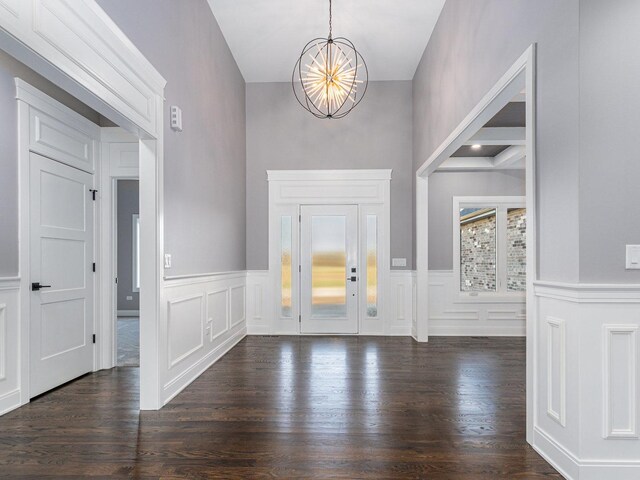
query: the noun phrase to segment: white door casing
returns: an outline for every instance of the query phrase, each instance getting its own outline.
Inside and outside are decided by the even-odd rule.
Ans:
[[[300,207],[301,216],[300,272],[301,284],[301,332],[307,334],[358,334],[358,279],[360,270],[359,266],[358,205],[304,205]]]
[[[32,286],[30,318],[30,397],[35,396],[93,370],[93,271],[93,216],[94,210],[92,197],[93,175],[36,154],[32,153],[30,157],[30,229],[31,281],[42,285],[41,289]]]

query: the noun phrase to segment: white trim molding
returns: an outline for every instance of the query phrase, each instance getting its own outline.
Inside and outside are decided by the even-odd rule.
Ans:
[[[343,170],[267,170],[267,177],[268,181],[326,181],[331,182],[340,181],[389,180],[391,179],[392,169],[377,169],[373,170],[361,169],[345,169]]]
[[[138,137],[140,156],[140,215],[144,220],[140,237],[146,247],[141,257],[141,284],[140,409],[157,409],[161,407],[161,381],[159,370],[161,345],[166,343],[165,332],[158,330],[163,285],[162,272],[164,243],[163,236],[163,135],[164,89],[166,81],[94,0],[62,1],[33,0],[29,1],[14,1],[0,18],[0,48],[73,96]],[[22,166],[28,157],[30,141],[28,110],[18,107],[19,135],[19,161]],[[28,402],[28,356],[21,350],[20,375],[21,403]],[[86,147],[75,160],[84,162],[86,169],[95,164]],[[28,262],[21,248],[20,274],[28,283]],[[21,291],[21,316],[28,318],[28,306]],[[19,206],[21,212],[29,209],[22,191]],[[26,322],[21,322],[20,338],[27,338]],[[28,239],[28,229],[21,224],[19,237]],[[96,365],[101,346],[99,341],[96,351]],[[63,161],[73,161],[68,155]]]
[[[592,480],[608,478],[627,480],[640,478],[639,396],[640,372],[638,365],[638,352],[640,348],[640,285],[622,284],[618,285],[576,284],[538,281],[535,285],[536,309],[539,315],[535,322],[539,331],[536,369],[537,405],[533,447],[567,478],[575,480]]]

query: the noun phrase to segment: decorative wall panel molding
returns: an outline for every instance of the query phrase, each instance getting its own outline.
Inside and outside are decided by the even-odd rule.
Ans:
[[[547,317],[546,321],[547,327],[547,409],[547,415],[564,427],[566,426],[566,350],[565,327],[565,321],[561,319],[551,317]]]
[[[170,369],[186,358],[203,348],[204,344],[204,326],[203,305],[204,295],[200,293],[192,296],[167,301],[168,347],[168,360]]]
[[[230,317],[231,327],[234,327],[240,323],[245,322],[246,316],[245,317],[246,297],[246,288],[244,284],[238,286],[234,286],[229,289],[230,293]]]
[[[603,325],[603,332],[604,354],[603,358],[604,412],[604,437],[610,439],[617,438],[638,439],[638,409],[639,405],[638,376],[638,325]]]

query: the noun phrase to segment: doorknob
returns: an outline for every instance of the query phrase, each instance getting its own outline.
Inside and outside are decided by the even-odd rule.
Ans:
[[[50,285],[42,285],[38,282],[34,282],[33,284],[32,282],[32,291],[38,291],[43,288],[49,288],[52,286]]]

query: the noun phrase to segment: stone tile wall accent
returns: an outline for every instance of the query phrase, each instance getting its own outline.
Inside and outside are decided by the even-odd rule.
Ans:
[[[496,216],[494,210],[493,215],[463,224],[460,229],[460,246],[461,264],[460,268],[461,276],[461,291],[468,292],[479,291],[477,292],[496,291]]]
[[[507,215],[507,289],[510,291],[526,291],[526,209],[520,208],[518,209],[509,209]]]

